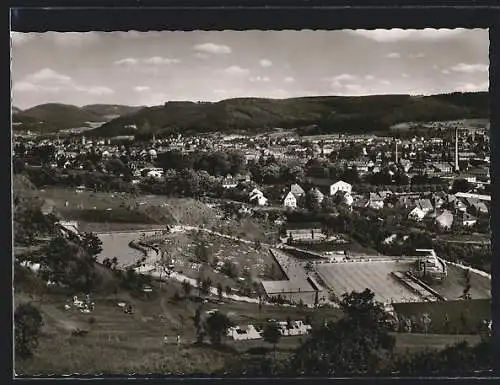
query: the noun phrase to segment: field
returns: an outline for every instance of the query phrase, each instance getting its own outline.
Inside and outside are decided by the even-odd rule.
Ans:
[[[54,213],[65,220],[77,220],[83,231],[102,232],[129,230],[143,230],[177,224],[201,226],[254,241],[271,242],[275,239],[277,233],[275,228],[261,221],[251,218],[246,218],[239,220],[229,219],[223,219],[223,211],[197,200],[188,198],[175,198],[152,195],[145,195],[137,196],[125,193],[106,193],[87,191],[77,193],[74,189],[54,187],[40,190],[22,189],[22,194],[26,196],[40,198],[44,203],[45,208],[52,208]],[[17,183],[22,185],[22,180]]]
[[[92,298],[96,305],[93,314],[83,314],[74,309],[64,310],[65,296],[53,294],[42,295],[34,299],[22,293],[15,292],[15,304],[31,301],[41,309],[45,323],[39,347],[34,358],[26,361],[16,361],[15,368],[17,374],[46,374],[145,373],[157,372],[166,373],[210,373],[224,368],[241,355],[248,355],[252,349],[271,346],[262,340],[237,342],[226,339],[226,348],[216,349],[209,346],[194,346],[195,330],[191,319],[199,303],[193,299],[173,300],[173,294],[181,289],[177,282],[171,282],[160,288],[156,287],[151,299],[135,299],[123,293],[111,296]],[[268,319],[285,320],[289,315],[292,319],[303,320],[308,315],[313,325],[320,325],[325,319],[335,320],[342,316],[338,309],[315,309],[269,306],[265,305],[259,310],[259,305],[229,301],[215,304],[209,303],[202,305],[203,313],[216,308],[225,313],[238,325],[263,323]],[[464,339],[474,343],[478,340],[477,336],[434,335],[404,334],[395,333],[397,351],[404,352],[432,348],[441,348]],[[308,337],[283,337],[277,347],[279,353],[288,354]],[[116,305],[120,301],[132,304],[135,310],[134,314],[126,314]],[[78,329],[89,331],[86,336],[73,336],[71,331]],[[176,345],[176,335],[181,335],[181,346]],[[163,340],[164,335],[169,338],[166,345]]]
[[[145,373],[154,371],[182,373],[210,372],[221,369],[226,361],[234,357],[235,351],[230,348],[236,344],[229,342],[228,351],[221,351],[205,347],[192,346],[195,340],[195,330],[191,318],[199,305],[196,301],[187,299],[173,300],[174,291],[181,291],[180,285],[175,282],[163,285],[150,300],[133,299],[126,295],[93,298],[96,305],[93,314],[83,314],[75,310],[64,311],[65,296],[48,295],[33,301],[42,311],[45,324],[36,357],[24,362],[16,362],[16,370],[17,374],[30,373],[60,374],[87,373]],[[337,319],[340,315],[336,309],[321,309],[313,314],[312,310],[287,307],[263,306],[260,311],[257,304],[230,302],[203,305],[203,312],[216,308],[226,313],[236,323],[242,325],[261,322],[271,318],[285,321],[287,316],[304,320],[308,314],[315,323],[323,322],[323,319]],[[116,305],[120,300],[134,305],[135,314],[126,314]],[[71,331],[77,328],[88,330],[88,334],[84,337],[72,336]],[[28,296],[16,293],[16,304],[30,300]],[[179,333],[181,337],[181,347],[176,346],[176,337]],[[162,338],[167,334],[169,343],[165,346]],[[89,322],[92,317],[93,323]]]
[[[406,298],[411,298],[416,297],[414,293],[398,282],[391,276],[391,272],[396,271],[406,271],[409,267],[409,262],[387,262],[361,262],[329,263],[319,264],[315,265],[315,269],[326,284],[335,294],[338,297],[347,292],[356,291],[362,291],[369,287],[375,294],[376,300],[383,302],[400,301]]]
[[[461,333],[463,334],[476,333],[483,320],[491,320],[491,299],[478,299],[476,300],[460,300],[429,303],[430,302],[394,304],[395,311],[399,314],[407,318],[414,318],[418,319],[425,313],[429,313],[431,320],[430,331],[437,333]],[[446,328],[445,324],[446,316],[450,322]]]

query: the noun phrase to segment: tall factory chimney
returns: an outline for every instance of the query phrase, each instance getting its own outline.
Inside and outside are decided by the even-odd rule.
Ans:
[[[458,128],[455,128],[455,155],[454,162],[455,160],[454,168],[457,173],[459,170],[459,145]]]
[[[398,142],[396,138],[395,143],[395,162],[397,166],[398,163]]]

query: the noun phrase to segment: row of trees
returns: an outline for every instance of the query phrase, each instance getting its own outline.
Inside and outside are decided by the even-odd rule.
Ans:
[[[268,357],[255,361],[251,361],[239,358],[239,362],[232,362],[229,371],[234,374],[243,372],[250,375],[283,376],[333,376],[378,376],[407,375],[411,376],[472,374],[473,371],[487,371],[492,369],[493,363],[491,347],[487,338],[475,346],[470,346],[463,342],[440,351],[429,350],[417,353],[403,355],[395,350],[396,340],[392,332],[393,320],[384,310],[382,305],[374,300],[374,293],[367,289],[362,292],[352,292],[343,296],[340,304],[345,316],[336,322],[326,322],[313,328],[312,332],[290,357],[280,359],[275,356],[273,360]],[[272,324],[267,324],[263,334],[266,341],[276,345],[280,338],[278,327]]]

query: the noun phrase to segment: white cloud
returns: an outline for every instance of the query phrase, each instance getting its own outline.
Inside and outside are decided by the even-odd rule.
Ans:
[[[419,53],[411,54],[409,56],[410,59],[415,59],[427,57],[426,56],[424,53],[420,52]]]
[[[125,59],[121,59],[114,62],[115,65],[134,65],[138,64],[138,60],[134,58],[123,58]]]
[[[15,82],[13,85],[13,90],[19,92],[36,92],[40,89],[36,85],[27,81],[18,81],[20,82]]]
[[[252,82],[269,82],[271,78],[267,77],[255,76],[257,77],[251,77],[249,80]]]
[[[144,62],[147,64],[160,65],[176,64],[180,63],[180,60],[176,58],[170,58],[156,57],[152,57],[150,58],[144,59]]]
[[[473,83],[467,83],[459,85],[459,89],[462,91],[468,92],[487,91],[488,91],[489,87],[489,82],[484,82],[482,83],[477,83],[479,84]]]
[[[194,45],[193,49],[197,51],[213,54],[228,54],[232,52],[231,48],[229,46],[220,44],[210,43],[206,43],[202,44]]]
[[[295,82],[295,79],[292,77],[286,77],[284,80],[285,83],[291,83]]]
[[[450,71],[446,69],[442,69],[444,70],[441,70],[441,73],[446,75],[450,73]]]
[[[14,83],[13,88],[14,91],[23,92],[29,91],[36,92],[57,92],[65,90],[75,91],[87,93],[93,95],[107,95],[115,93],[112,89],[104,86],[98,86],[82,85],[75,83],[73,79],[67,75],[61,74],[49,68],[45,68],[29,75],[20,81]]]
[[[135,66],[139,64],[152,65],[165,65],[176,64],[180,63],[180,60],[176,58],[167,58],[155,56],[156,57],[145,58],[141,59],[133,58],[126,58],[115,61],[115,65]]]
[[[272,98],[281,99],[288,98],[291,96],[289,92],[283,89],[277,88],[279,89],[274,89],[270,91],[267,93],[267,97]]]
[[[156,37],[160,37],[164,36],[163,32],[161,31],[153,31],[143,32],[131,30],[132,31],[122,31],[110,32],[113,34],[117,34],[121,37],[125,39],[140,39]]]
[[[250,70],[245,68],[240,67],[236,65],[234,65],[225,69],[224,72],[230,75],[234,76],[238,76],[245,75],[249,74]]]
[[[95,43],[100,41],[100,34],[97,32],[48,32],[48,35],[56,45],[77,47],[81,47],[81,46]]]
[[[355,76],[345,73],[332,77],[326,79],[326,80],[331,82],[330,85],[333,88],[337,88],[342,86],[344,82],[354,81],[356,78]]]
[[[409,78],[410,76],[408,74],[404,73],[401,75],[403,78]]]
[[[380,83],[384,85],[390,85],[391,83],[391,81],[385,79],[381,79],[383,80],[380,80]]]
[[[338,75],[333,78],[333,81],[351,81],[355,79],[356,77],[352,75],[344,73],[345,74]]]
[[[77,91],[88,93],[92,95],[100,95],[98,96],[114,94],[114,90],[111,89],[107,87],[98,86],[88,87],[80,86],[76,86],[78,87],[75,87]]]
[[[205,53],[199,52],[195,53],[194,55],[196,58],[204,60],[209,58],[209,55]]]
[[[488,71],[489,67],[488,65],[482,64],[473,64],[459,63],[451,68],[452,71],[456,72],[465,73],[486,72]]]
[[[345,84],[344,87],[346,91],[346,94],[353,95],[363,95],[368,93],[367,91],[364,87],[359,84]]]
[[[149,86],[136,86],[135,88],[134,86],[134,91],[139,92],[143,92],[151,90]]]
[[[45,68],[32,74],[27,76],[26,79],[29,82],[37,83],[42,82],[53,82],[65,84],[70,84],[72,81],[71,77],[61,74],[49,68]]]
[[[366,75],[365,78],[365,80],[373,80],[376,78],[372,75]]]
[[[374,41],[382,43],[388,43],[400,41],[428,41],[445,40],[460,35],[464,30],[463,28],[449,29],[435,29],[428,28],[419,30],[405,29],[387,29],[365,30],[350,30],[346,32],[354,35],[361,36]]]
[[[32,33],[24,33],[12,31],[10,33],[12,44],[13,46],[17,46],[25,43],[33,39],[36,36]]]
[[[267,59],[261,59],[260,61],[260,65],[265,68],[268,67],[272,66],[273,62]]]
[[[400,54],[396,52],[393,52],[388,54],[384,57],[391,59],[398,59],[402,56]]]

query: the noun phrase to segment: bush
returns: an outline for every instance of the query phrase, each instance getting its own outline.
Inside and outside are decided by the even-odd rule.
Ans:
[[[43,322],[43,318],[38,308],[29,303],[19,305],[16,309],[14,317],[15,327],[15,353],[22,359],[30,358],[38,345],[38,339]]]

